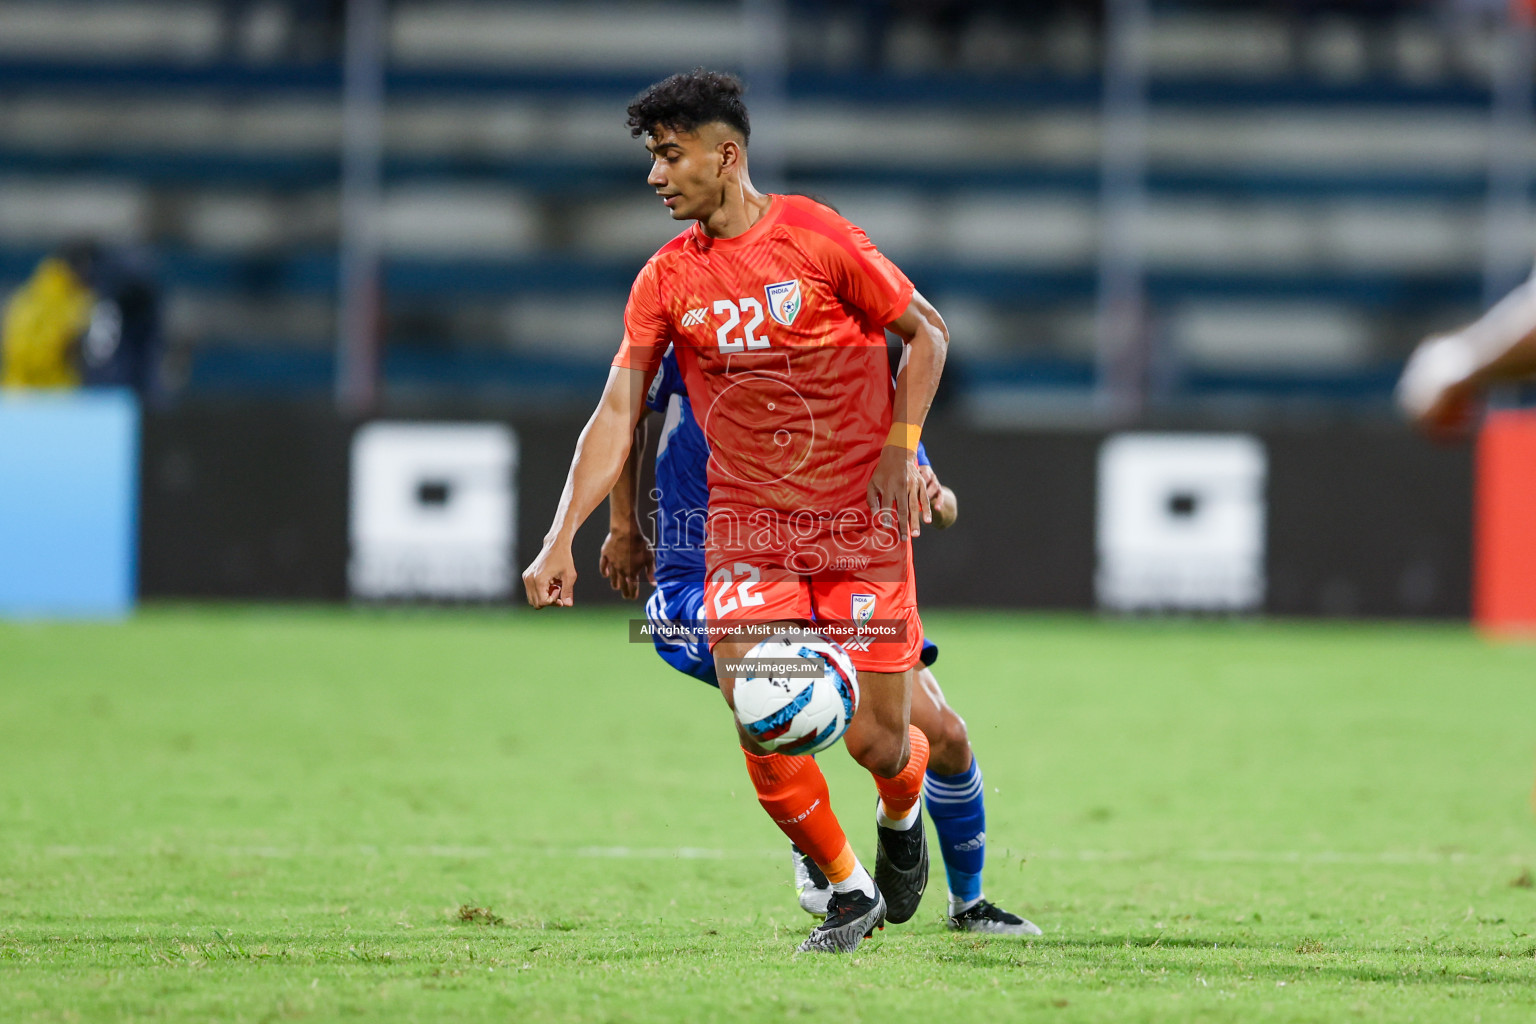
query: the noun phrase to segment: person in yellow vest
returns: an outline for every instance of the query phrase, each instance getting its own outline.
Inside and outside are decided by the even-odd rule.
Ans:
[[[24,285],[6,303],[0,337],[0,387],[7,389],[69,389],[81,384],[79,345],[90,325],[95,299],[94,293],[65,257],[57,255],[44,258]]]

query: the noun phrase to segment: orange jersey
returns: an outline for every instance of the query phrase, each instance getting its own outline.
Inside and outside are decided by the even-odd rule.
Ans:
[[[913,283],[874,247],[863,231],[825,206],[801,196],[774,195],[765,215],[741,236],[711,239],[696,224],[654,254],[634,281],[625,314],[625,334],[614,365],[653,373],[668,346],[674,344],[693,410],[711,445],[709,476],[711,507],[767,510],[782,516],[808,512],[823,517],[866,506],[866,491],[892,420],[893,385],[886,355],[884,327],[904,312],[913,295]]]

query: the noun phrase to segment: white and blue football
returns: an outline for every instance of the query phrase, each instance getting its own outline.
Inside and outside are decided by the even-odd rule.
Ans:
[[[842,646],[817,636],[806,639],[780,636],[753,645],[743,660],[749,667],[748,673],[736,677],[734,700],[736,718],[750,737],[764,749],[787,755],[809,755],[828,749],[843,736],[858,706],[859,694],[856,671]]]

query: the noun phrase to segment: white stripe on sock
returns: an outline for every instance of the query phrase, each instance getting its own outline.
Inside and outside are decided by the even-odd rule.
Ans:
[[[877,803],[877,824],[890,829],[905,831],[911,828],[916,824],[920,810],[920,802],[914,804],[907,814],[898,819],[887,817],[883,800]]]
[[[858,890],[871,899],[875,896],[875,887],[872,877],[857,859],[852,873],[844,881],[831,883],[833,890],[844,894]]]
[[[959,784],[952,784],[937,782],[930,778],[925,778],[923,782],[924,789],[928,791],[951,793],[963,792],[981,788],[984,780],[978,775]]]

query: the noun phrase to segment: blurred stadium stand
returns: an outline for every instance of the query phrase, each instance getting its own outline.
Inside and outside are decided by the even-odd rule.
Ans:
[[[1495,24],[1456,3],[1158,4],[1148,44],[1147,207],[1134,233],[1146,260],[1155,400],[1163,408],[1257,414],[1298,409],[1382,412],[1402,357],[1427,327],[1471,318],[1481,301]],[[77,237],[153,244],[161,260],[172,391],[182,396],[327,396],[333,383],[339,145],[338,4],[277,2],[3,0],[0,20],[0,294],[13,289],[50,247]],[[385,177],[386,405],[476,399],[542,406],[587,406],[615,346],[627,287],[640,263],[676,230],[645,189],[646,157],[623,126],[625,101],[651,80],[696,62],[738,69],[750,56],[739,3],[398,2],[391,5]],[[789,3],[785,186],[831,200],[901,264],[948,317],[954,338],[948,400],[985,422],[1028,422],[1083,410],[1094,379],[1101,39],[1097,4],[801,2]]]

